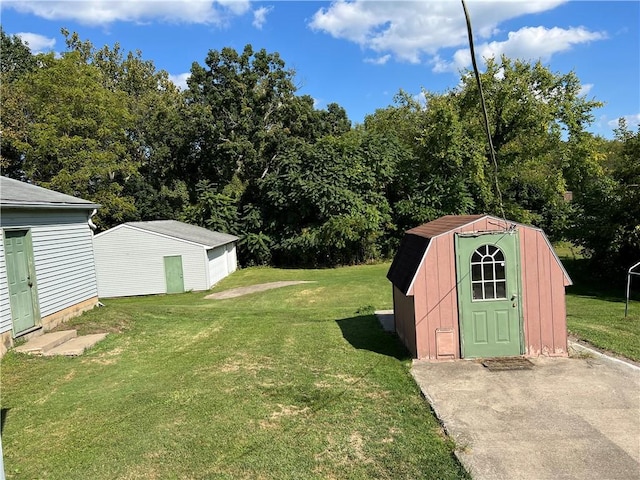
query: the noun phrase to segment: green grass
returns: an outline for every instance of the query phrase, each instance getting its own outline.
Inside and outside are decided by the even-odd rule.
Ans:
[[[203,293],[112,300],[65,325],[83,332],[110,331],[109,337],[79,358],[36,358],[10,352],[2,359],[2,435],[7,479],[339,479],[467,478],[452,454],[454,445],[445,437],[409,374],[410,360],[397,338],[382,331],[371,312],[391,307],[391,288],[385,277],[388,264],[321,270],[246,269],[236,272],[215,290],[276,280],[310,280],[315,282],[222,301],[203,300]]]
[[[570,290],[567,296],[567,323],[570,334],[599,348],[625,357],[640,362],[640,302],[636,300],[630,303],[628,317],[624,316],[624,299],[573,294]]]
[[[598,281],[599,275],[582,255],[580,250],[565,242],[554,247],[573,280],[574,284],[566,289],[567,323],[570,334],[598,348],[640,362],[640,298],[636,288],[629,305],[628,317],[625,317],[625,287],[613,286],[609,282]],[[635,283],[640,283],[640,278],[636,277]],[[621,279],[620,285],[624,284],[625,279]]]

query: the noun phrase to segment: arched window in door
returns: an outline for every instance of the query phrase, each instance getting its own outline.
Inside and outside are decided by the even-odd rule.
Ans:
[[[483,245],[476,249],[471,258],[472,296],[473,300],[494,300],[507,298],[505,268],[505,258],[503,252],[495,245]]]

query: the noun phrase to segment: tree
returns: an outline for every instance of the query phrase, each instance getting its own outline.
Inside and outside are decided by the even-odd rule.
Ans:
[[[10,82],[35,69],[37,65],[36,57],[32,55],[30,48],[23,42],[21,38],[15,35],[7,35],[0,25],[0,74],[3,82]]]
[[[488,60],[486,71],[481,74],[496,162],[492,161],[486,136],[477,84],[471,72],[464,72],[459,86],[442,94],[424,91],[424,106],[401,90],[396,98],[397,106],[380,111],[364,120],[367,131],[383,131],[398,138],[411,154],[398,167],[394,181],[393,195],[389,199],[399,231],[447,214],[490,213],[542,227],[553,237],[558,238],[565,233],[571,217],[571,208],[562,198],[570,182],[578,183],[578,179],[595,166],[593,160],[583,154],[590,148],[589,137],[583,129],[593,118],[591,111],[601,104],[579,96],[580,84],[574,73],[555,74],[538,62],[533,64],[501,57],[500,61]]]
[[[113,92],[103,86],[100,72],[94,65],[87,65],[78,52],[65,52],[59,60],[51,54],[39,58],[42,66],[17,82],[26,102],[23,112],[28,121],[28,137],[24,143],[24,171],[30,180],[52,189],[98,202],[102,205],[95,223],[101,228],[107,228],[128,218],[134,210],[132,199],[121,195],[123,182],[130,176],[135,174],[137,166],[127,151],[127,137],[132,118],[127,108],[126,96],[121,92]]]
[[[585,180],[583,189],[576,194],[577,215],[574,226],[570,232],[573,240],[584,248],[592,262],[594,274],[601,277],[622,281],[625,271],[640,259],[640,128],[634,133],[628,129],[625,120],[621,119],[609,152],[602,169]]]
[[[0,152],[0,169],[3,175],[18,179],[24,179],[23,164],[24,159],[22,149],[26,138],[27,120],[23,110],[26,99],[22,91],[14,85],[14,81],[36,68],[36,58],[31,53],[30,49],[19,37],[6,35],[4,31],[0,25],[0,103],[2,107],[2,114],[0,118],[1,145]]]
[[[137,164],[137,172],[125,180],[123,193],[135,199],[135,211],[133,218],[143,220],[177,218],[189,199],[180,166],[188,148],[185,129],[186,120],[189,116],[184,97],[169,79],[167,72],[157,69],[152,61],[144,60],[140,51],[124,53],[118,43],[111,47],[106,45],[96,50],[91,42],[81,40],[77,34],[63,30],[69,50],[77,53],[87,63],[97,68],[101,73],[101,81],[104,88],[122,96],[131,119],[127,128],[126,154]]]
[[[569,209],[562,196],[567,187],[565,173],[579,159],[571,151],[582,146],[586,126],[593,121],[592,110],[601,106],[600,102],[580,96],[580,81],[574,72],[562,74],[552,72],[539,62],[530,63],[503,57],[498,61],[488,59],[486,71],[481,76],[487,104],[492,140],[496,153],[497,167],[489,161],[487,141],[483,142],[487,160],[485,170],[492,173],[494,182],[497,168],[497,184],[502,194],[502,203],[507,216],[526,223],[532,223],[544,228],[552,237],[562,236],[569,218]],[[479,142],[484,135],[479,112],[479,94],[471,71],[462,76],[462,86],[454,95],[458,98],[462,121],[467,125],[469,136]],[[493,188],[494,195],[486,197],[476,206],[492,213],[500,214],[498,188]]]
[[[392,177],[397,145],[378,136],[354,129],[338,137],[329,135],[312,144],[300,142],[288,148],[277,170],[271,172],[261,185],[261,204],[268,237],[273,243],[271,253],[276,264],[317,266],[356,263],[379,258],[385,235],[390,226],[390,209],[384,193]]]
[[[195,179],[205,179],[222,189],[236,175],[244,182],[264,177],[273,166],[280,152],[279,147],[287,134],[283,116],[292,100],[295,89],[293,82],[293,71],[285,69],[284,63],[277,53],[267,53],[264,49],[256,52],[248,44],[240,54],[231,48],[224,48],[220,51],[212,50],[208,52],[204,67],[194,62],[188,82],[189,87],[186,96],[191,115],[191,149],[185,168],[191,178],[190,184],[195,184]]]

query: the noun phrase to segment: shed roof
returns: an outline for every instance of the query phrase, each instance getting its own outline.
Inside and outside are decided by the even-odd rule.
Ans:
[[[411,229],[406,232],[407,234],[420,236],[429,239],[439,235],[443,234],[477,220],[482,218],[486,215],[448,215]]]
[[[0,175],[0,205],[4,208],[42,208],[83,209],[92,210],[100,207],[100,205],[86,200],[20,181],[6,177]]]
[[[484,218],[494,219],[497,223],[505,220],[488,215],[447,215],[406,231],[397,253],[387,274],[387,278],[406,295],[409,291],[420,266],[428,250],[429,244],[433,238],[444,235],[464,226]],[[544,233],[540,228],[511,221],[507,221],[507,223],[537,230],[541,232],[549,248],[570,284],[571,280]]]
[[[146,231],[167,236],[201,245],[208,249],[234,242],[238,240],[238,237],[224,233],[212,231],[205,228],[173,220],[158,220],[156,221],[134,222],[128,222],[123,225]]]

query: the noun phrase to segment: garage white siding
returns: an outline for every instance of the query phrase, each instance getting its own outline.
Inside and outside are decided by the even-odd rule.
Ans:
[[[209,274],[210,286],[211,286],[218,282],[229,274],[229,267],[226,252],[227,254],[226,247],[227,246],[224,245],[208,250],[207,254],[209,269]]]
[[[164,267],[164,256],[182,256],[182,261],[185,290],[208,290],[206,265],[202,246],[150,232],[144,231],[125,225],[121,225],[94,237],[94,247],[96,258],[98,293],[100,297],[118,297],[166,293],[166,285]]]
[[[235,272],[237,268],[237,263],[236,242],[230,243],[226,245],[226,253],[228,266],[228,270],[229,274]]]
[[[49,209],[35,210],[22,209],[18,210],[3,209],[1,223],[2,229],[30,230],[31,234],[40,312],[42,318],[97,296],[96,280],[92,239],[93,234],[88,224],[88,211],[76,210],[53,210]],[[2,294],[0,298],[0,333],[11,330],[11,315],[8,297],[8,290],[3,242],[2,242],[0,260],[0,290]]]

